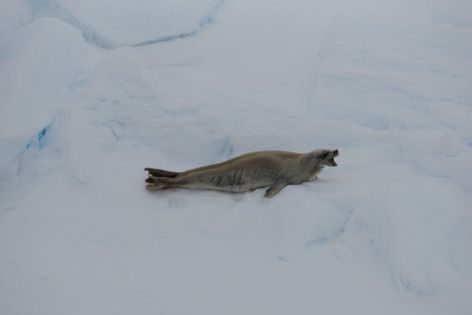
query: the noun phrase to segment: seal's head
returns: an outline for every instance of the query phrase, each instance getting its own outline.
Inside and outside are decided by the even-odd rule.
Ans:
[[[333,158],[339,155],[339,151],[338,149],[332,150],[324,149],[320,149],[322,150],[317,150],[313,152],[314,154],[315,159],[316,159],[324,166],[337,166],[337,164]]]

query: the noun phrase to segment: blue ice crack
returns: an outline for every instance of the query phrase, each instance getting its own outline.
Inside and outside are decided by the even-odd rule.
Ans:
[[[81,22],[72,14],[67,10],[63,8],[56,2],[52,0],[24,0],[27,5],[29,5],[35,17],[40,16],[46,16],[53,17],[57,18],[70,25],[80,30],[85,41],[90,44],[97,47],[105,49],[110,49],[115,48],[102,36],[92,27],[88,26]]]
[[[220,0],[212,9],[209,13],[200,20],[196,29],[189,31],[172,35],[168,35],[155,39],[145,41],[132,45],[132,47],[136,47],[150,45],[165,42],[169,42],[177,40],[184,39],[196,36],[200,33],[209,25],[214,23],[216,15],[222,6],[225,4],[226,0]]]
[[[79,20],[69,11],[61,6],[54,0],[22,0],[31,8],[34,17],[43,16],[55,17],[72,26],[78,29],[82,32],[82,36],[86,42],[96,47],[108,50],[118,48],[121,46],[119,45],[114,45],[92,27],[83,23]],[[120,45],[123,46],[137,47],[178,40],[196,36],[200,33],[210,24],[214,23],[216,15],[222,6],[225,4],[226,0],[219,0],[213,7],[198,23],[195,29],[180,33],[171,35],[166,35],[155,39],[151,39],[129,45]]]
[[[306,243],[305,247],[308,247],[319,246],[334,240],[338,238],[343,235],[352,216],[353,210],[351,210],[347,212],[343,222],[342,223],[338,228],[331,233],[319,237]]]
[[[51,123],[42,128],[36,135],[31,138],[25,146],[25,149],[28,150],[34,148],[41,150],[45,148],[47,144],[47,137],[53,124],[53,122],[51,122]],[[23,153],[22,151],[20,154]]]

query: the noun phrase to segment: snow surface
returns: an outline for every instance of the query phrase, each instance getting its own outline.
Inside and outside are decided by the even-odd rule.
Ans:
[[[188,0],[83,0],[0,0],[0,314],[441,314],[471,314],[472,303],[472,2],[465,0],[357,0],[232,1]],[[272,199],[263,199],[263,190],[242,194],[179,190],[153,193],[144,190],[144,167],[182,170],[226,159],[249,151],[269,149],[307,151],[321,147],[340,149],[337,168],[324,169],[318,182],[288,187]]]

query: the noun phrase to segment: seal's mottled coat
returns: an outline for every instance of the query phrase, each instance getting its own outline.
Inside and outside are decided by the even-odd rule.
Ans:
[[[173,188],[200,189],[216,190],[230,192],[241,192],[252,191],[258,188],[269,187],[265,193],[265,197],[272,197],[288,185],[292,185],[315,180],[318,173],[326,166],[337,166],[333,158],[339,154],[338,150],[319,149],[308,153],[298,153],[283,151],[262,151],[245,154],[221,163],[201,167],[182,172],[174,172],[151,168],[144,169],[150,174],[146,180],[148,189],[155,190],[163,190]]]

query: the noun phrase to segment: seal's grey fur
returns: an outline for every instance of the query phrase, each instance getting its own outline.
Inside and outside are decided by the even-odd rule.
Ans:
[[[197,168],[182,172],[174,172],[151,168],[144,169],[150,174],[146,180],[148,190],[164,190],[172,188],[201,189],[216,190],[230,192],[243,192],[252,191],[258,188],[269,187],[266,191],[265,197],[272,197],[282,190],[285,186],[299,184],[317,179],[316,175],[326,166],[338,166],[333,158],[339,155],[339,150],[318,149],[307,153],[298,153],[283,151],[262,151],[245,154],[223,162]]]

